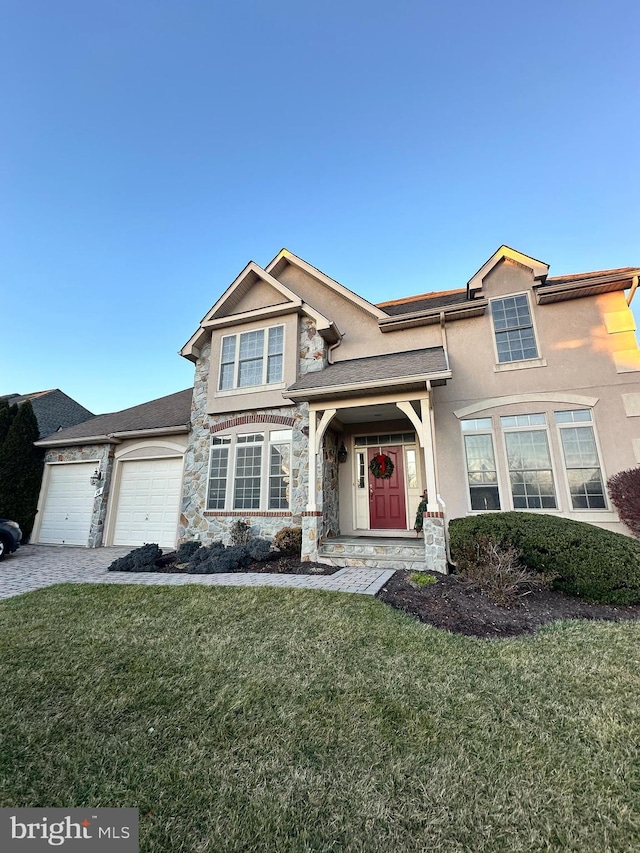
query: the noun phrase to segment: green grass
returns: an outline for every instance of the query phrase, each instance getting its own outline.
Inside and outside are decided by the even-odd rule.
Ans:
[[[558,623],[533,636],[492,642],[452,635],[418,623],[370,598],[305,591],[237,588],[58,586],[9,600],[0,606],[0,806],[138,806],[141,814],[141,852],[156,853],[331,851],[457,851],[461,853],[563,851],[640,851],[640,659],[640,623]]]

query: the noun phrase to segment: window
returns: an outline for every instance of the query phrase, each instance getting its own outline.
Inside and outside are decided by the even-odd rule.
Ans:
[[[262,432],[236,434],[231,436],[213,436],[211,445],[207,510],[281,510],[290,508],[291,450],[292,430],[273,429]]]
[[[553,509],[557,508],[553,473],[546,426],[545,414],[532,414],[501,417],[500,421],[504,433],[513,505],[514,509]]]
[[[275,326],[267,329],[260,329],[223,337],[221,344],[220,367],[218,389],[222,391],[272,384],[282,382],[283,375],[284,326]]]
[[[560,434],[569,489],[573,509],[606,509],[605,492],[592,421],[591,412],[587,410],[555,412],[555,418]]]
[[[500,510],[500,504],[497,471],[494,452],[491,417],[483,419],[473,419],[462,421],[467,468],[467,475],[471,506],[471,510]]]
[[[495,337],[498,362],[503,363],[537,358],[538,354],[529,302],[527,293],[490,301]]]

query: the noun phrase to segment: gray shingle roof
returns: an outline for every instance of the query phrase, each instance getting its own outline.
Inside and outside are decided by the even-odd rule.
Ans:
[[[190,419],[193,388],[188,389],[120,411],[97,416],[88,421],[57,432],[46,438],[47,444],[68,443],[70,439],[77,439],[79,443],[87,443],[83,440],[115,434],[189,425]]]
[[[463,303],[468,301],[466,289],[456,290],[457,291],[429,294],[425,294],[421,296],[409,298],[388,303],[381,303],[377,306],[391,316],[399,315],[421,311],[446,307]]]
[[[322,370],[308,373],[287,389],[292,392],[380,382],[387,380],[391,383],[415,377],[425,378],[430,374],[441,374],[449,370],[443,346],[374,356],[333,363]]]
[[[27,400],[31,402],[38,424],[40,438],[44,438],[60,428],[70,427],[94,417],[94,414],[59,389],[52,389],[28,394],[11,394],[4,397],[10,405],[16,404],[20,405]]]

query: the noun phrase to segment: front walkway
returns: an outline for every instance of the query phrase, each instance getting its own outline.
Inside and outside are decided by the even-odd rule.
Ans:
[[[64,546],[26,545],[0,563],[0,600],[59,583],[101,583],[181,586],[187,584],[208,585],[289,587],[375,595],[393,574],[393,570],[372,569],[358,566],[344,568],[329,576],[292,575],[260,573],[229,573],[210,575],[193,575],[158,573],[109,573],[106,568],[118,557],[130,552],[130,547],[114,547],[94,549]]]

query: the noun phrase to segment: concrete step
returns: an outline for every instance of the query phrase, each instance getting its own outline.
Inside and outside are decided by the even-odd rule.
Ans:
[[[343,567],[348,566],[360,566],[383,569],[402,569],[416,571],[425,569],[425,544],[422,538],[417,539],[401,538],[386,539],[378,537],[337,537],[323,541],[318,550],[318,561],[324,564]]]

